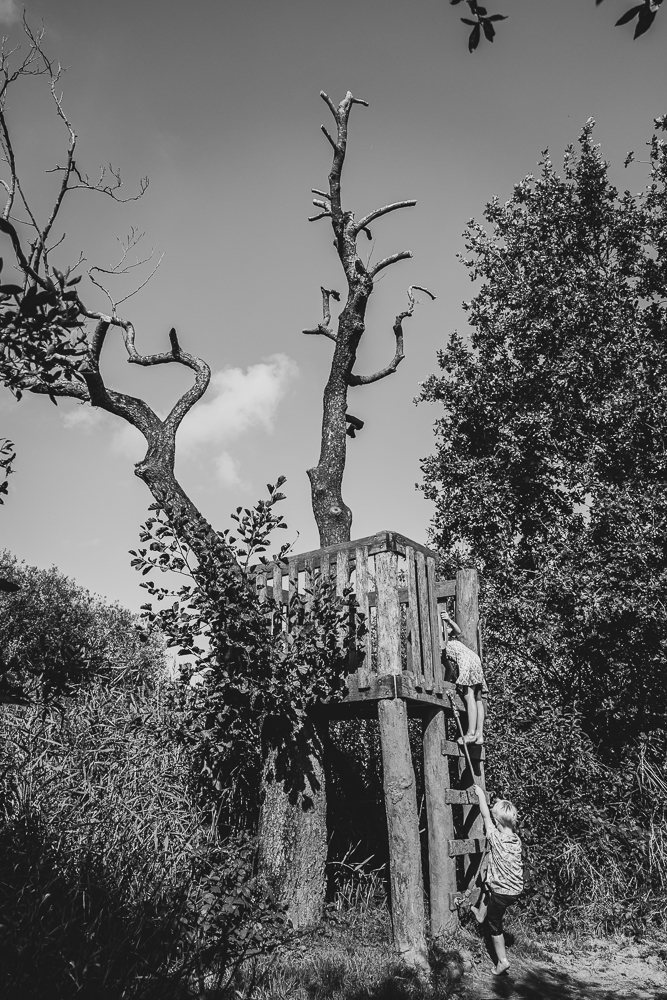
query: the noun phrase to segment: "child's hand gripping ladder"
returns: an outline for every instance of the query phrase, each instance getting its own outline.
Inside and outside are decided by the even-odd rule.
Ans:
[[[454,695],[448,691],[448,696],[460,735],[460,742],[463,748],[467,764],[473,785],[477,784],[470,757]],[[466,890],[455,897],[454,902],[457,907],[465,905],[474,890],[489,851],[487,847],[481,855],[477,869]]]

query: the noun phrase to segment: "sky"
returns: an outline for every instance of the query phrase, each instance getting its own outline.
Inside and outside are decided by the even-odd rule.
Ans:
[[[444,0],[141,0],[31,0],[26,11],[32,26],[45,25],[45,50],[65,67],[62,102],[78,133],[79,163],[93,176],[108,162],[122,170],[123,190],[134,194],[143,175],[151,181],[143,199],[120,205],[85,191],[74,192],[64,217],[66,238],[55,261],[61,268],[85,255],[88,266],[110,267],[131,228],[145,234],[135,254],[154,258],[113,287],[129,292],[161,260],[157,273],[121,310],[135,324],[140,352],[165,351],[170,327],[176,327],[183,348],[206,359],[214,372],[210,390],[184,422],[177,440],[177,476],[190,497],[217,528],[229,526],[229,512],[266,494],[266,484],[286,474],[284,513],[297,553],[318,546],[306,470],[318,460],[322,397],[333,347],[328,340],[301,334],[321,319],[320,286],[345,290],[327,219],[310,224],[312,187],[325,187],[331,152],[319,126],[330,118],[319,91],[339,102],[347,90],[370,104],[352,109],[343,186],[344,206],[359,216],[390,201],[417,198],[416,208],[395,213],[374,225],[373,259],[408,248],[414,257],[385,271],[372,297],[356,370],[363,375],[384,367],[394,355],[392,325],[411,283],[427,286],[437,299],[423,299],[405,326],[406,358],[394,375],[374,385],[351,388],[349,409],[366,424],[349,448],[343,494],[353,513],[353,538],[390,528],[425,543],[433,510],[418,490],[421,459],[433,451],[436,407],[413,404],[421,382],[437,369],[436,355],[454,329],[467,333],[461,303],[475,292],[458,260],[465,226],[495,194],[505,201],[548,146],[556,163],[590,116],[617,185],[639,191],[644,181],[641,163],[623,171],[625,151],[640,150],[651,134],[653,118],[667,112],[667,16],[634,43],[631,28],[613,27],[630,0],[488,0],[488,11],[506,14],[494,42],[468,54],[465,4],[454,8]],[[152,498],[132,467],[142,456],[140,435],[114,417],[81,405],[26,395],[20,402],[0,389],[0,435],[14,440],[19,454],[0,519],[0,545],[34,566],[55,565],[86,588],[136,609],[146,598],[128,562]],[[42,78],[16,88],[6,107],[25,187],[41,214],[47,212],[55,178],[46,171],[63,160],[67,139]],[[142,396],[163,415],[188,384],[188,372],[174,366],[140,369],[127,365],[120,340],[110,336],[102,366],[108,385]],[[0,23],[13,44],[21,40],[18,5],[0,0]],[[90,288],[86,299],[103,309],[101,294]]]

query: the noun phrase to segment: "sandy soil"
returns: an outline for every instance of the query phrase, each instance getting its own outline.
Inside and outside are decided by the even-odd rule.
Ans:
[[[467,969],[461,984],[469,1000],[490,1000],[494,998],[521,998],[525,1000],[635,1000],[667,1000],[667,943],[663,946],[657,942],[635,944],[630,941],[589,938],[572,943],[566,939],[555,940],[549,944],[523,940],[515,950],[510,946],[508,952],[511,962],[509,974],[498,977],[491,974],[492,964],[479,940],[465,955]]]

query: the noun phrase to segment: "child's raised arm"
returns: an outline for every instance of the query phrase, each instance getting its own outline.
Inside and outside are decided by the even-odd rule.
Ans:
[[[461,629],[457,624],[449,615],[445,610],[442,614],[443,618],[451,629],[455,636],[459,636],[461,633]]]
[[[475,783],[474,788],[478,798],[480,811],[485,825],[485,832],[488,832],[489,827],[493,825],[493,823],[486,799],[486,793],[479,785]]]

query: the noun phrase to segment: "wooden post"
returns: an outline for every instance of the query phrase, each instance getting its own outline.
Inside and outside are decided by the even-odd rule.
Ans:
[[[447,800],[447,792],[450,788],[449,760],[441,751],[446,737],[445,714],[443,709],[435,708],[425,719],[423,738],[424,758],[424,776],[428,834],[430,901],[430,930],[433,938],[454,932],[458,926],[458,912],[450,909],[450,897],[456,894],[456,860],[449,855],[448,842],[455,837],[452,809]]]
[[[402,698],[380,700],[378,706],[383,768],[384,792],[389,844],[392,921],[395,947],[408,965],[427,968],[420,839],[416,795],[416,784],[409,743],[407,704]],[[375,556],[378,617],[378,674],[401,674],[400,611],[398,592],[397,555],[392,552],[383,552]]]
[[[479,621],[478,598],[478,575],[476,569],[460,569],[456,575],[455,604],[455,612],[456,622],[462,632],[462,639],[468,647],[478,653],[478,631]]]
[[[456,621],[462,633],[461,638],[468,647],[479,654],[479,642],[478,575],[476,569],[462,569],[457,572],[455,593]],[[484,838],[484,825],[478,805],[464,806],[464,823],[462,835],[465,838]],[[467,855],[463,861],[465,886],[471,873],[477,867],[479,855]],[[481,759],[472,763],[476,771],[475,780],[485,790],[484,767]],[[459,771],[461,775],[468,768],[462,756],[459,760]]]

